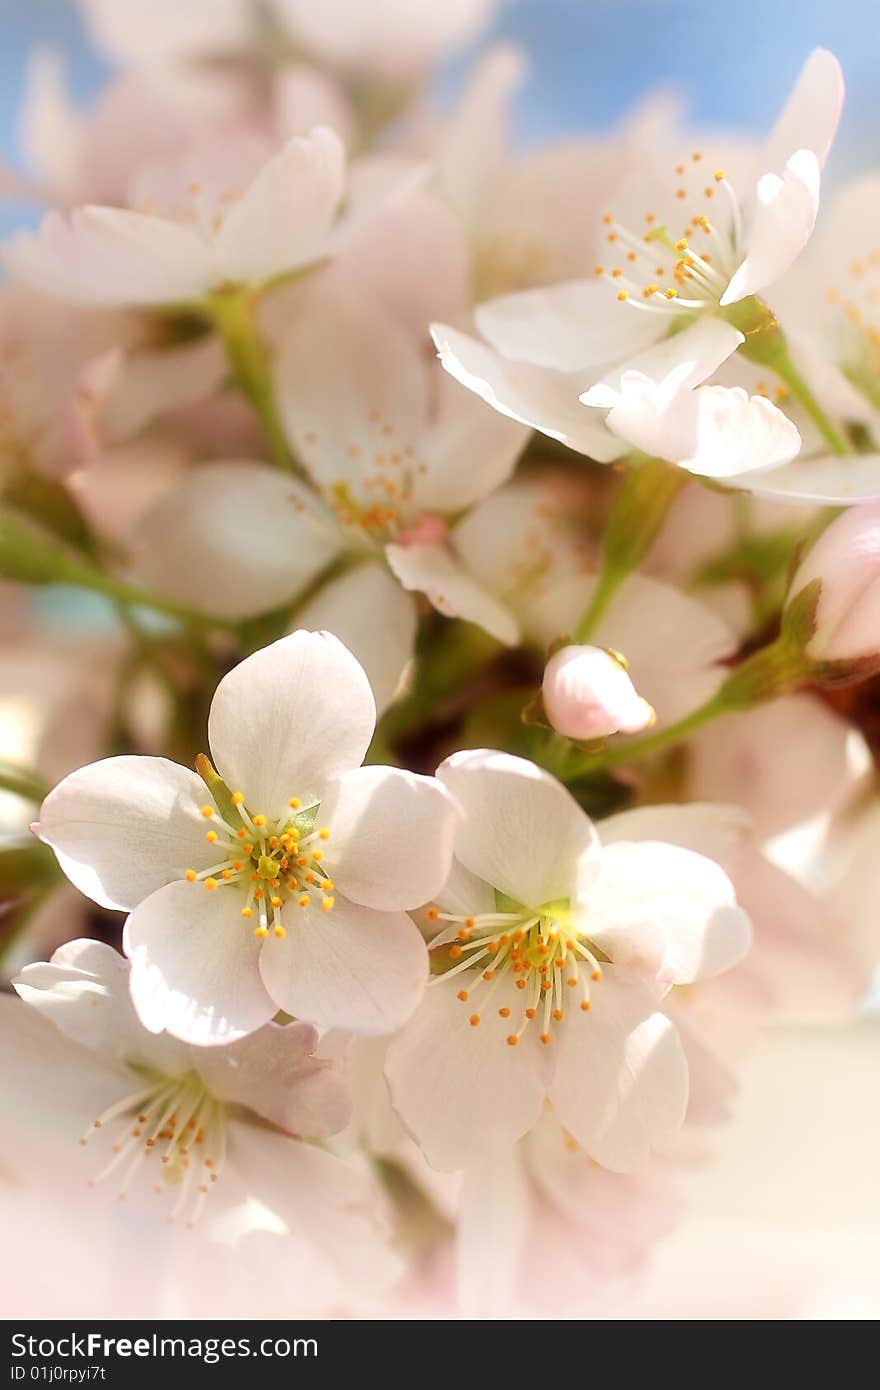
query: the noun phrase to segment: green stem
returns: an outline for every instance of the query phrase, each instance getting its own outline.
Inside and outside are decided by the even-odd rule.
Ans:
[[[187,624],[200,631],[215,628],[238,632],[238,623],[196,612],[183,605],[117,580],[101,571],[93,562],[61,544],[50,533],[10,507],[2,507],[0,511],[0,577],[31,585],[70,585],[101,593],[117,603],[147,608]]]
[[[614,596],[627,576],[626,570],[613,568],[604,561],[598,581],[588,604],[579,622],[574,635],[577,643],[586,643],[595,630]]]
[[[577,771],[577,776],[603,772],[663,749],[690,735],[719,716],[730,712],[730,708],[722,697],[723,688],[718,693],[703,705],[676,722],[641,738],[616,746],[583,761]]]
[[[0,761],[0,791],[12,793],[39,804],[48,794],[49,788],[38,774],[17,767],[4,761]]]
[[[776,367],[777,373],[785,382],[792,394],[804,409],[834,453],[841,456],[849,455],[852,451],[848,443],[835,427],[821,408],[807,384],[791,360],[787,352],[781,362]]]
[[[604,538],[602,566],[598,583],[575,631],[575,640],[585,643],[595,629],[621,584],[640,564],[652,547],[665,521],[672,504],[688,481],[688,473],[658,459],[632,464],[614,504]]]
[[[586,757],[576,771],[579,776],[605,771],[673,745],[724,714],[744,711],[797,687],[810,675],[810,666],[802,645],[792,632],[784,630],[778,639],[755,652],[730,672],[717,692],[701,706],[676,722],[638,739],[612,747],[597,755]]]
[[[199,631],[215,628],[237,634],[239,627],[237,622],[199,613],[183,605],[116,580],[97,572],[58,581],[69,582],[105,595],[119,606],[146,608],[185,624]]]
[[[232,287],[213,294],[208,300],[207,309],[223,342],[228,362],[236,382],[253,406],[263,425],[274,463],[284,471],[297,474],[302,473],[294,459],[277,412],[271,362],[262,337],[256,314],[256,298],[252,290],[245,287]]]

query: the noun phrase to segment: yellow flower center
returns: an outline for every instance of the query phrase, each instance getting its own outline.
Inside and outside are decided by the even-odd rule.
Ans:
[[[596,276],[607,280],[618,301],[651,313],[689,313],[717,305],[743,256],[743,229],[738,197],[722,169],[706,170],[701,151],[697,151],[675,167],[672,192],[682,220],[669,227],[659,222],[655,212],[647,210],[641,230],[629,229],[610,212],[603,217],[608,263],[595,266]]]
[[[176,1198],[168,1219],[173,1222],[189,1208],[187,1226],[196,1223],[213,1183],[218,1182],[226,1154],[225,1105],[211,1095],[195,1072],[179,1077],[157,1077],[103,1111],[79,1140],[81,1147],[102,1146],[109,1149],[109,1159],[88,1184],[94,1188],[115,1174],[122,1174],[118,1197],[125,1200],[135,1179],[140,1180],[148,1161],[155,1181],[153,1191],[158,1195],[175,1194]]]
[[[242,793],[234,792],[231,798],[232,812],[227,822],[212,802],[202,807],[202,816],[213,824],[204,837],[226,857],[201,872],[188,868],[185,880],[210,892],[234,884],[247,895],[240,914],[247,920],[255,920],[254,933],[260,940],[272,933],[281,940],[286,934],[280,912],[291,897],[302,909],[319,902],[323,911],[333,910],[333,882],[323,866],[324,846],[331,833],[316,824],[318,804],[303,808],[300,798],[290,797],[287,815],[271,821],[263,813],[249,813]]]
[[[567,902],[553,902],[534,910],[516,906],[513,910],[467,916],[442,912],[433,906],[428,912],[429,920],[459,925],[456,939],[445,947],[449,965],[433,981],[436,986],[462,974],[466,978],[456,997],[470,1007],[469,1024],[476,1029],[502,982],[513,982],[520,1002],[515,1006],[504,1002],[497,1010],[499,1017],[512,1020],[506,1043],[516,1047],[532,1022],[541,1028],[540,1041],[546,1046],[551,1042],[553,1025],[563,1022],[567,1008],[577,1007],[586,1012],[591,1008],[590,987],[601,979],[600,954],[581,930]]]

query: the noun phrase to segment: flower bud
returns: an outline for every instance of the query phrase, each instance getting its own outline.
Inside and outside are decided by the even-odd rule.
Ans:
[[[597,739],[619,732],[637,732],[652,723],[655,716],[652,707],[637,694],[621,658],[603,648],[587,645],[571,645],[561,649],[552,656],[545,669],[542,692],[545,711],[550,724],[560,734],[579,741]]]
[[[807,655],[815,661],[828,662],[863,660],[880,654],[880,503],[874,502],[851,508],[836,518],[815,543],[800,566],[791,585],[789,604],[811,584],[820,581],[812,633],[807,644]]]

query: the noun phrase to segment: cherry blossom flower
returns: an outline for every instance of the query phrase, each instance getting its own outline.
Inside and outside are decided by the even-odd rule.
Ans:
[[[503,642],[516,640],[508,615],[457,561],[446,544],[446,517],[472,506],[510,476],[527,436],[523,430],[491,415],[425,358],[420,343],[378,298],[372,301],[362,283],[355,289],[348,272],[332,286],[327,281],[310,287],[300,299],[280,347],[276,377],[279,408],[292,445],[351,546],[379,551],[405,589],[423,591],[440,611],[478,623]]]
[[[164,759],[123,756],[92,764],[67,777],[45,800],[35,832],[52,847],[73,884],[103,906],[129,911],[124,936],[133,1000],[145,1028],[199,1044],[230,1042],[264,1025],[280,1009],[318,1023],[372,1033],[391,1032],[414,1009],[424,985],[427,958],[419,932],[405,912],[435,894],[448,874],[457,809],[451,794],[438,781],[393,768],[359,767],[372,736],[376,711],[366,676],[348,651],[329,634],[299,631],[246,659],[220,682],[210,709],[209,742],[220,776],[211,791],[199,776]]]
[[[456,865],[432,915],[445,925],[432,944],[437,973],[419,1010],[390,1045],[386,1069],[394,1105],[433,1165],[456,1169],[529,1131],[548,1097],[560,1122],[596,1161],[615,1171],[631,1171],[676,1133],[685,1115],[689,1070],[676,1031],[660,1007],[667,987],[720,973],[741,958],[749,944],[749,924],[722,869],[702,856],[654,841],[626,843],[601,850],[593,824],[562,785],[531,763],[500,753],[480,750],[454,754],[437,773],[463,806],[467,818],[456,836]]]
[[[223,285],[260,285],[313,263],[327,252],[332,227],[343,195],[346,160],[340,139],[331,129],[318,127],[307,137],[296,136],[267,160],[262,143],[244,140],[209,167],[197,155],[171,170],[145,171],[134,190],[134,208],[88,206],[76,208],[67,216],[50,211],[36,234],[20,232],[7,244],[4,260],[14,275],[43,291],[72,302],[93,305],[155,305],[197,301]],[[238,164],[245,174],[240,184],[230,172]]]
[[[622,271],[596,271],[612,285],[615,300],[644,310],[647,317],[668,324],[671,318],[733,305],[747,296],[764,292],[788,270],[811,237],[818,207],[820,174],[835,135],[843,102],[843,80],[838,61],[825,49],[816,49],[806,61],[787,103],[756,162],[752,180],[743,201],[723,169],[710,167],[702,151],[695,151],[676,167],[667,184],[658,177],[651,192],[656,196],[633,227],[611,214],[605,214],[606,240],[612,260],[621,257]],[[621,196],[624,203],[645,197],[644,185]]]
[[[801,366],[816,395],[832,415],[865,424],[876,439],[878,402],[877,387],[880,316],[877,309],[878,266],[880,259],[880,180],[870,174],[847,185],[826,204],[808,250],[774,288],[773,308],[782,321]]]
[[[353,234],[337,264],[279,295],[265,316],[274,343],[276,398],[294,452],[315,494],[265,465],[226,459],[199,467],[139,518],[128,539],[133,573],[156,592],[205,613],[235,619],[260,613],[295,597],[335,560],[349,567],[334,587],[326,621],[320,591],[308,602],[308,623],[338,629],[381,686],[381,705],[387,702],[412,651],[416,607],[399,589],[424,590],[440,610],[478,623],[504,642],[516,641],[516,627],[508,612],[469,575],[448,545],[447,517],[457,516],[511,475],[527,432],[483,410],[470,394],[457,387],[424,353],[426,319],[441,306],[460,306],[465,300],[466,269],[460,230],[439,200],[415,189],[409,196],[384,204],[374,223]],[[406,258],[406,274],[392,274],[398,253]],[[268,543],[256,548],[250,543],[254,526]],[[382,614],[389,606],[399,619],[390,625]]]
[[[331,1274],[337,1285],[356,1284],[368,1271],[382,1284],[395,1276],[396,1262],[384,1246],[380,1204],[367,1176],[309,1140],[323,1140],[347,1124],[350,1104],[342,1075],[334,1064],[318,1055],[317,1031],[305,1023],[267,1024],[252,1036],[221,1048],[199,1049],[143,1029],[132,1006],[128,986],[129,962],[103,943],[79,940],[61,947],[49,962],[29,965],[13,983],[28,1008],[4,998],[0,1018],[5,1056],[12,1065],[9,1083],[24,1109],[43,1113],[34,1096],[44,1096],[51,1105],[54,1142],[69,1147],[64,1166],[96,1190],[94,1198],[126,1197],[130,1222],[153,1203],[153,1215],[200,1228],[209,1239],[222,1240],[231,1216],[244,1201],[256,1199],[275,1215],[275,1229],[289,1236],[292,1256],[305,1246],[317,1276]]]
[[[632,188],[619,194],[622,205],[640,204],[642,213],[634,226],[608,212],[603,219],[612,262],[620,255],[621,264],[596,267],[596,282],[578,281],[499,299],[481,307],[477,326],[493,346],[507,358],[562,371],[583,370],[626,359],[703,313],[716,314],[746,297],[766,290],[788,270],[809,239],[818,209],[819,176],[836,130],[844,93],[839,64],[827,50],[817,49],[807,60],[788,103],[757,160],[751,206],[744,211],[723,169],[712,169],[698,151],[677,167],[668,187],[637,174]]]
[[[135,521],[127,536],[132,574],[153,592],[186,604],[196,611],[234,620],[268,611],[288,602],[335,559],[342,546],[306,487],[276,469],[252,460],[221,459],[190,470]]]
[[[864,455],[842,462],[826,452],[792,463],[802,446],[798,424],[809,418],[805,410],[790,419],[761,384],[754,393],[726,379],[724,363],[744,341],[734,306],[781,281],[809,238],[817,211],[819,170],[835,132],[843,87],[836,59],[819,49],[809,58],[789,103],[758,162],[761,169],[751,219],[740,210],[733,187],[721,169],[700,192],[707,207],[726,206],[720,219],[699,211],[676,241],[682,204],[687,204],[694,178],[705,183],[701,153],[677,168],[678,184],[668,210],[662,200],[646,214],[649,231],[636,234],[608,214],[605,236],[625,258],[625,266],[597,267],[600,279],[609,279],[616,291],[602,303],[601,284],[577,281],[500,297],[478,307],[475,321],[485,343],[442,323],[433,329],[442,362],[453,375],[497,409],[604,463],[634,448],[771,498],[849,503],[878,494],[876,455]],[[839,370],[825,369],[815,351],[804,370],[808,381],[816,380],[818,398],[859,424],[867,412]],[[672,256],[672,266],[654,266],[658,248]],[[695,236],[712,239],[712,249],[694,250]],[[592,412],[585,418],[574,407],[575,394]],[[661,271],[677,282],[663,288]]]
[[[255,110],[253,94],[242,74],[227,66],[207,71],[186,63],[153,64],[124,70],[105,86],[88,109],[75,104],[64,63],[55,49],[37,48],[26,67],[20,121],[26,172],[16,180],[18,191],[58,207],[81,204],[126,205],[132,185],[145,166],[178,158],[182,150],[190,150],[222,135],[227,141],[260,129],[260,114]],[[308,133],[288,128],[285,135]],[[316,118],[310,125],[329,123]]]
[[[797,455],[802,444],[798,428],[766,395],[707,381],[745,339],[736,327],[719,319],[700,319],[675,336],[637,352],[599,381],[588,385],[584,371],[508,358],[462,331],[436,324],[433,333],[442,363],[454,377],[503,414],[535,428],[599,462],[612,462],[633,448],[664,459],[694,473],[752,489],[755,474],[763,491],[773,493],[772,478]],[[605,343],[610,357],[624,349],[625,343],[609,335]],[[585,298],[584,315],[593,313]],[[561,347],[560,360],[565,363],[565,346]],[[579,409],[577,399],[590,410]],[[483,310],[476,320],[482,326]]]
[[[661,147],[670,141],[677,105],[665,92],[652,93],[616,127],[597,138],[585,136],[563,138],[521,153],[515,146],[513,101],[528,74],[528,55],[512,45],[501,43],[494,46],[477,62],[454,108],[428,143],[428,153],[436,159],[438,186],[466,229],[473,256],[473,280],[478,300],[593,273],[601,232],[599,213],[637,170],[649,170]]]
[[[185,603],[195,611],[233,620],[249,617],[292,602],[306,590],[310,596],[296,608],[296,627],[330,631],[352,652],[368,676],[379,714],[390,704],[415,647],[416,607],[378,555],[346,551],[345,536],[306,487],[268,466],[252,461],[221,460],[196,468],[165,490],[156,503],[137,517],[125,536],[131,573],[154,594]],[[347,567],[334,575],[334,562],[345,560]],[[262,537],[260,547],[251,543],[256,533]],[[331,577],[313,587],[325,571]]]
[[[731,325],[709,321],[644,352],[621,372],[616,372],[582,394],[581,400],[588,406],[607,410],[604,425],[635,449],[661,457],[695,474],[748,486],[751,473],[764,473],[789,463],[801,449],[801,436],[794,422],[763,393],[750,394],[744,387],[706,382],[707,368],[722,367],[730,352],[743,338]],[[702,344],[720,339],[721,347],[708,362]],[[687,337],[687,353],[682,342]]]
[[[471,1316],[583,1316],[595,1297],[631,1279],[647,1259],[654,1243],[674,1224],[681,1204],[671,1185],[669,1172],[659,1167],[637,1174],[611,1172],[593,1161],[547,1107],[534,1127],[515,1145],[495,1151],[465,1171],[458,1217],[456,1248],[456,1277],[459,1305]]]
[[[738,901],[752,924],[751,948],[737,968],[701,981],[698,988],[675,988],[665,997],[664,1008],[681,1033],[691,1070],[692,1090],[687,1119],[703,1125],[725,1119],[724,1088],[736,1089],[728,1068],[739,1064],[754,1045],[761,1029],[772,1023],[838,1018],[850,1012],[864,983],[853,948],[852,934],[818,895],[772,861],[745,811],[716,799],[669,805],[644,805],[609,817],[598,824],[603,846],[650,837],[711,858],[722,866],[734,885]]]

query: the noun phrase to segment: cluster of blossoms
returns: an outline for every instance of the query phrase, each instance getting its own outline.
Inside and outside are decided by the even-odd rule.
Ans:
[[[438,116],[428,96],[433,69],[489,28],[493,0],[79,1],[86,24],[117,72],[90,110],[73,106],[54,55],[34,55],[22,118],[29,168],[4,171],[4,187],[41,205],[34,225],[4,243],[0,314],[0,899],[2,1171],[15,1179],[11,1231],[34,1204],[53,1213],[59,1313],[199,1311],[196,1285],[244,1315],[575,1317],[644,1264],[687,1200],[687,1168],[736,1105],[736,1070],[759,1031],[783,1017],[844,1016],[858,1006],[877,956],[873,698],[880,654],[880,185],[866,177],[819,209],[820,186],[844,97],[835,57],[812,52],[763,148],[716,153],[657,99],[607,136],[517,154],[507,132],[524,56],[501,45],[475,60],[453,109]],[[119,1227],[152,1233],[124,1296],[113,1285]],[[95,1279],[70,1285],[87,1182]]]

